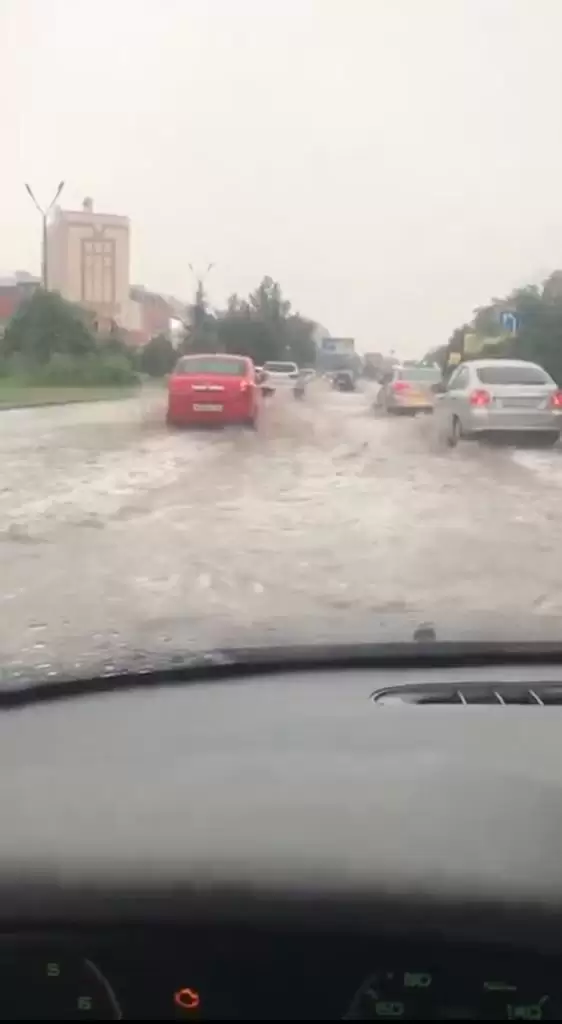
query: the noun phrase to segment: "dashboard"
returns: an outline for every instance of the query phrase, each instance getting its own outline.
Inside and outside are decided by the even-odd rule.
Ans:
[[[301,934],[230,929],[193,932],[155,929],[149,933],[128,930],[105,933],[5,936],[0,943],[0,1020],[381,1020],[560,1020],[562,1016],[562,984],[558,962],[554,959],[519,957],[493,950],[484,957],[479,947],[396,944],[362,940],[353,935]]]
[[[561,1020],[562,1012],[562,709],[538,699],[562,686],[562,666],[553,663],[540,670],[512,663],[460,668],[311,670],[91,693],[0,708],[0,1020]],[[477,695],[477,701],[438,702],[439,686]],[[431,686],[431,703],[421,707],[409,700],[418,684]],[[374,703],[373,690],[398,695],[406,686],[409,699]],[[527,690],[535,696],[526,706],[512,696]],[[485,701],[487,686],[495,696],[492,706]]]

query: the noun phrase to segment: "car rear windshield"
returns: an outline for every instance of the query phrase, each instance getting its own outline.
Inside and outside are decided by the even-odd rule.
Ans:
[[[396,379],[401,380],[418,382],[435,383],[441,380],[441,373],[439,369],[431,367],[404,367],[396,372]]]
[[[298,372],[298,368],[295,363],[285,362],[267,362],[263,365],[265,370],[275,373],[293,373]]]
[[[211,374],[237,376],[244,376],[246,372],[246,363],[243,359],[202,356],[200,357],[183,357],[177,364],[175,370],[175,374]]]
[[[487,366],[478,368],[476,372],[481,383],[488,385],[539,385],[549,383],[549,376],[539,367],[531,365],[526,366],[512,365],[500,365],[496,366]]]

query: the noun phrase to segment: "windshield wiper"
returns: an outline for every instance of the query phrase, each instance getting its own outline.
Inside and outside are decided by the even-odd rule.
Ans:
[[[302,671],[361,669],[395,669],[463,667],[479,667],[502,664],[560,664],[562,660],[562,642],[423,641],[418,639],[401,642],[286,645],[280,646],[227,648],[168,656],[126,669],[100,667],[99,675],[90,667],[89,675],[76,678],[61,670],[54,678],[40,679],[31,677],[10,678],[9,669],[3,672],[3,684],[0,690],[0,709],[9,709],[30,703],[132,689],[220,682],[235,682],[242,678]]]

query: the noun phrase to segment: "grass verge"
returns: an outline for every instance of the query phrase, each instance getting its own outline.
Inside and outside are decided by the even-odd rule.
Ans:
[[[53,405],[121,399],[131,397],[138,393],[139,386],[27,386],[0,379],[0,410]]]

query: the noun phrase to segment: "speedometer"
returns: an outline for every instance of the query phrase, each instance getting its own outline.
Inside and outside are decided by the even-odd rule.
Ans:
[[[410,964],[408,968],[384,969],[369,976],[358,990],[344,1019],[353,1020],[399,1021],[404,1020],[501,1020],[534,1021],[562,1019],[562,986],[557,985],[555,978],[546,979],[532,971],[530,977],[523,967],[522,977],[515,979],[494,970],[494,965],[474,968],[461,962],[429,970],[424,964]]]
[[[56,949],[30,947],[17,945],[14,949],[8,946],[0,947],[0,1020],[117,1020],[121,1018],[121,1011],[113,990],[97,965],[92,961],[70,952],[61,952]]]

